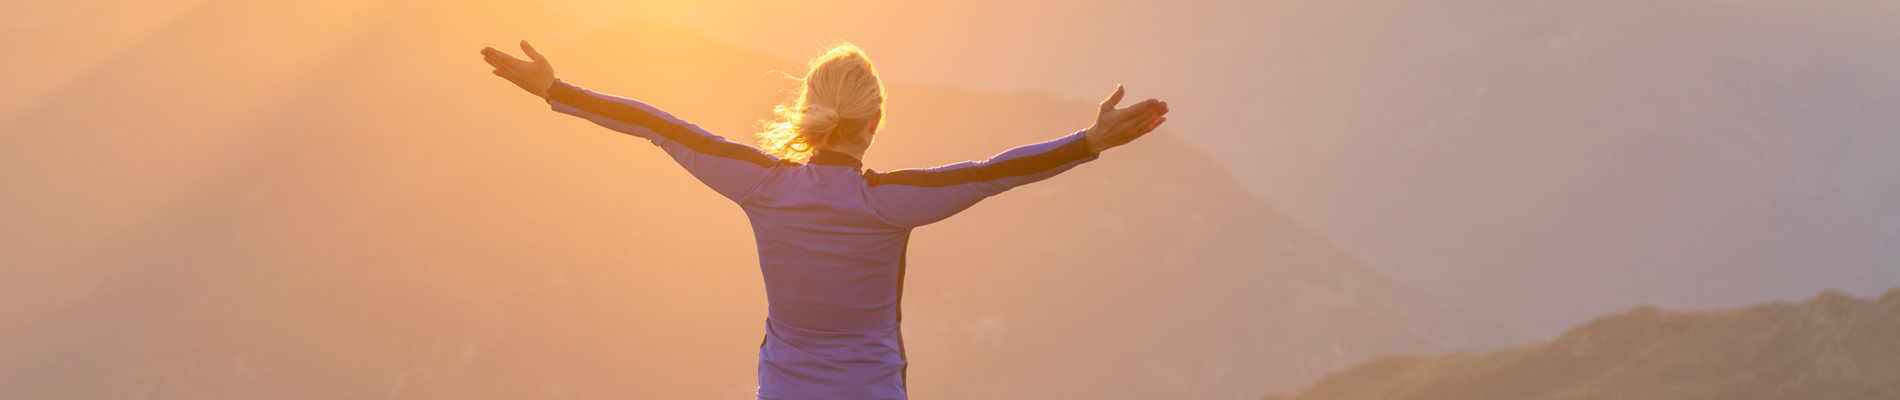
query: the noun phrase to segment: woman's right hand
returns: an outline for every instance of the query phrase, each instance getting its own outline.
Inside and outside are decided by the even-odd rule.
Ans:
[[[532,60],[524,60],[492,47],[486,47],[481,51],[486,62],[494,67],[493,74],[508,80],[530,93],[546,99],[548,89],[556,78],[550,62],[524,39],[520,44],[524,52]]]
[[[1168,111],[1167,103],[1151,98],[1124,108],[1115,108],[1122,99],[1126,90],[1119,84],[1116,90],[1101,105],[1097,120],[1084,134],[1090,153],[1099,153],[1107,149],[1124,145],[1154,130],[1166,120],[1165,115]]]

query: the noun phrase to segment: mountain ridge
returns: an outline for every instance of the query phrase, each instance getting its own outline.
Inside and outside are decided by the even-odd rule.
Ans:
[[[1900,399],[1900,303],[1900,289],[1894,289],[1877,299],[1862,299],[1830,290],[1801,303],[1772,302],[1735,310],[1667,312],[1652,306],[1642,306],[1583,324],[1550,342],[1483,353],[1457,353],[1433,357],[1385,357],[1333,374],[1295,395],[1269,395],[1266,399],[1293,400],[1346,399],[1460,399],[1483,398],[1541,399]]]

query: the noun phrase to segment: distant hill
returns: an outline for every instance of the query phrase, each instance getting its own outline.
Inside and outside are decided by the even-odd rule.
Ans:
[[[1231,165],[1268,187],[1271,199],[1377,268],[1451,304],[1469,307],[1544,340],[1590,318],[1641,304],[1710,310],[1804,297],[1828,289],[1869,297],[1900,284],[1900,207],[1900,103],[1900,23],[1900,2],[1884,0],[1760,0],[1717,2],[1686,0],[1567,0],[1532,2],[1497,0],[1363,1],[1327,4],[1358,7],[1337,22],[1291,37],[1302,51],[1270,56],[1293,65],[1290,77],[1249,87],[1286,97],[1258,107],[1277,135],[1249,135],[1284,160]]]
[[[1386,357],[1326,377],[1298,395],[1266,397],[1279,400],[1570,399],[1815,399],[1900,399],[1900,289],[1895,289],[1873,302],[1829,291],[1800,304],[1772,303],[1738,310],[1710,312],[1671,312],[1644,306],[1577,327],[1552,342],[1485,353],[1461,353],[1436,357]]]
[[[200,4],[64,84],[8,101],[25,109],[0,129],[0,398],[748,398],[765,305],[751,235],[739,210],[700,185],[650,145],[561,114],[488,74],[475,50],[527,38],[541,43],[565,78],[598,90],[641,98],[743,142],[791,83],[770,70],[797,71],[798,63],[728,47],[689,30],[634,22],[588,32],[526,0],[267,2],[214,0]],[[1245,399],[1298,386],[1352,363],[1391,353],[1429,354],[1499,345],[1509,339],[1481,320],[1438,305],[1375,274],[1327,241],[1246,192],[1204,153],[1163,132],[1055,179],[1011,192],[915,234],[905,304],[913,392],[921,398]],[[874,169],[927,166],[980,157],[1084,128],[1091,118],[1091,102],[1033,93],[986,93],[941,86],[893,86],[889,127],[866,162]]]

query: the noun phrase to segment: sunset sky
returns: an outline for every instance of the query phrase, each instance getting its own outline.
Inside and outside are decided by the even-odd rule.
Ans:
[[[950,164],[1088,127],[1094,103],[1122,83],[1133,97],[1167,99],[1173,112],[1160,133],[1071,173],[991,199],[955,219],[918,230],[913,286],[920,393],[969,398],[1024,398],[1076,392],[1135,399],[1197,387],[1191,398],[1256,398],[1384,354],[1480,350],[1549,340],[1578,324],[1646,304],[1672,309],[1716,309],[1809,298],[1826,289],[1872,298],[1900,283],[1900,96],[1900,3],[1880,0],[1614,1],[868,1],[352,0],[313,2],[197,0],[78,0],[0,3],[0,152],[0,361],[0,382],[0,398],[110,398],[143,392],[267,397],[330,384],[339,397],[469,396],[746,398],[764,299],[744,214],[683,173],[652,146],[559,114],[490,74],[476,50],[533,40],[566,80],[647,101],[746,144],[809,58],[841,39],[865,47],[892,88],[886,128],[864,162],[877,170]],[[1116,334],[1077,339],[1108,323],[1130,325]]]

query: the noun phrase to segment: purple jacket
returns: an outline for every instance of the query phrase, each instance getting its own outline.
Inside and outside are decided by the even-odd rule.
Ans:
[[[899,327],[906,247],[913,228],[939,221],[1014,187],[1043,180],[1097,157],[1087,150],[1081,131],[1052,141],[1010,149],[987,160],[966,162],[925,169],[906,169],[884,172],[864,170],[859,160],[843,154],[819,151],[803,164],[778,159],[755,148],[724,139],[647,104],[635,100],[598,93],[558,81],[548,91],[552,108],[646,140],[661,148],[703,183],[743,207],[753,228],[769,304],[765,338],[759,353],[758,397],[779,400],[873,400],[906,399],[904,352]]]

